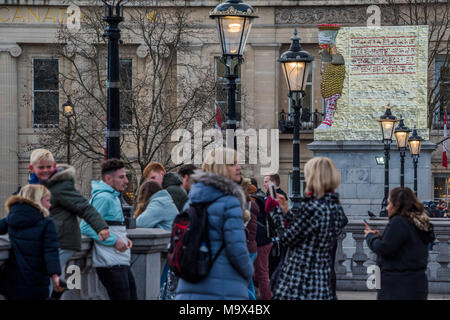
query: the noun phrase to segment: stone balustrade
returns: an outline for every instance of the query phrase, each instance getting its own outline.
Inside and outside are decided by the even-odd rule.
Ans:
[[[138,228],[127,230],[128,236],[133,241],[133,246],[131,250],[131,268],[135,277],[138,299],[141,300],[153,300],[157,299],[159,293],[161,272],[165,262],[165,253],[170,237],[170,233],[161,229],[152,229]],[[78,252],[69,260],[68,265],[76,265],[80,267],[81,277],[80,289],[76,289],[68,290],[63,296],[63,300],[102,300],[109,299],[105,289],[98,279],[95,269],[92,266],[92,256],[91,254],[92,242],[91,238],[82,237],[82,250]],[[0,265],[4,263],[8,257],[10,247],[7,235],[0,238]],[[67,276],[69,280],[71,273],[69,270]]]
[[[337,290],[348,291],[365,291],[369,290],[366,283],[369,276],[367,272],[367,267],[376,263],[376,255],[367,247],[364,234],[364,224],[362,220],[351,220],[345,228],[343,234],[340,235],[336,257],[336,262]],[[448,242],[450,239],[450,219],[431,219],[433,224],[436,237],[435,244],[432,251],[429,251],[429,260],[427,272],[429,283],[429,293],[437,293],[446,294],[450,293],[450,270],[448,266],[450,262],[449,246]],[[387,218],[378,218],[367,221],[372,229],[377,229],[383,232],[388,222]]]
[[[136,282],[138,299],[145,300],[156,300],[159,293],[160,275],[165,262],[165,251],[170,237],[170,233],[160,229],[137,229],[128,230],[129,237],[133,242],[131,263]],[[367,267],[376,263],[376,255],[372,253],[365,243],[363,220],[350,220],[344,231],[340,236],[337,250],[335,267],[337,278],[337,289],[344,291],[368,291],[366,283],[368,278]],[[434,247],[430,252],[428,268],[429,288],[430,293],[450,294],[450,270],[448,266],[450,262],[449,246],[450,234],[450,220],[440,219],[431,219],[435,229],[436,239]],[[64,299],[73,300],[102,300],[107,299],[106,291],[99,281],[92,265],[91,252],[92,240],[83,236],[82,243],[82,249],[69,261],[69,265],[76,265],[80,267],[81,273],[81,288],[70,290],[63,295]],[[7,236],[0,237],[0,266],[8,258],[10,245]],[[383,231],[387,223],[387,219],[378,218],[368,221],[372,228]]]

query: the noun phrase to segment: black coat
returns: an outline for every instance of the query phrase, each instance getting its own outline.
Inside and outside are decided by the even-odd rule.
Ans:
[[[27,199],[17,196],[12,196],[6,204],[9,215],[0,221],[0,235],[8,233],[11,246],[10,256],[6,264],[6,268],[2,274],[0,286],[0,291],[7,299],[16,300],[20,300],[29,299],[33,300],[46,299],[49,294],[50,277],[54,274],[60,275],[61,271],[58,252],[58,238],[54,222],[49,218],[45,218],[37,205]]]
[[[381,288],[378,292],[378,299],[383,300],[394,300],[405,299],[409,300],[420,299],[426,299],[428,292],[428,281],[426,275],[426,271],[428,260],[428,244],[434,240],[434,233],[420,230],[410,222],[406,217],[393,215],[380,238],[376,237],[373,233],[369,234],[366,239],[369,248],[378,255],[377,262],[381,270]]]

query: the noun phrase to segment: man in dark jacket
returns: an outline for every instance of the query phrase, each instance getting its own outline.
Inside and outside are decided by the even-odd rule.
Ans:
[[[81,250],[81,233],[80,231],[78,217],[84,220],[92,227],[102,240],[110,237],[108,226],[96,209],[89,204],[88,200],[83,197],[75,187],[75,168],[68,165],[56,165],[53,156],[50,151],[43,149],[35,149],[30,156],[30,167],[31,174],[29,184],[44,184],[51,192],[51,203],[50,216],[54,221],[58,234],[60,263],[63,276],[67,262],[73,255],[77,251]]]
[[[146,167],[143,172],[143,177],[144,181],[149,181],[153,180],[157,182],[161,185],[163,189],[166,189],[171,196],[179,212],[181,212],[184,206],[188,199],[187,193],[181,186],[183,182],[180,176],[176,173],[172,172],[166,173],[165,169],[160,163],[156,162],[150,162]]]
[[[188,164],[181,166],[178,171],[179,176],[181,177],[183,182],[182,186],[184,190],[188,193],[190,190],[192,186],[193,182],[191,177],[194,173],[194,171],[198,169],[195,165],[191,164]]]

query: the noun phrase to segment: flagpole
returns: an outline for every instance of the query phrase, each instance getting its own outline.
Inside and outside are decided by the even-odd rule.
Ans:
[[[447,134],[447,119],[446,115],[447,113],[445,111],[444,116],[444,133],[443,148],[442,161],[442,165],[443,167],[448,168],[447,147],[447,145],[446,140],[448,139]]]

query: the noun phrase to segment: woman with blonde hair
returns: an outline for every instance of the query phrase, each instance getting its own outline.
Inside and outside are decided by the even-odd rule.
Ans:
[[[295,300],[299,299],[312,300],[329,300],[336,299],[334,273],[334,259],[337,246],[337,238],[348,221],[340,204],[338,195],[335,191],[341,183],[340,173],[331,159],[324,157],[316,157],[311,159],[305,164],[304,171],[306,182],[306,196],[300,200],[300,206],[298,211],[288,209],[287,200],[281,195],[277,195],[281,210],[276,210],[273,217],[281,244],[289,248],[286,256],[274,294],[272,299]]]
[[[176,300],[208,300],[249,299],[248,285],[253,273],[253,267],[247,249],[243,213],[246,209],[246,196],[239,184],[241,180],[241,168],[237,161],[237,154],[235,150],[224,148],[216,148],[209,152],[205,158],[201,171],[197,169],[192,177],[194,183],[189,194],[189,200],[185,206],[185,208],[192,203],[203,203],[207,205],[210,244],[212,257],[218,256],[207,277],[198,283],[192,283],[180,278],[178,284],[176,295]]]
[[[49,296],[50,277],[52,278],[53,288],[57,292],[64,290],[60,287],[59,278],[61,271],[58,252],[58,238],[55,225],[52,219],[48,218],[50,206],[50,191],[42,185],[27,185],[20,189],[20,193],[9,198],[5,205],[8,216],[0,221],[0,235],[8,233],[11,245],[11,252],[0,282],[0,291],[8,300],[46,300]]]

